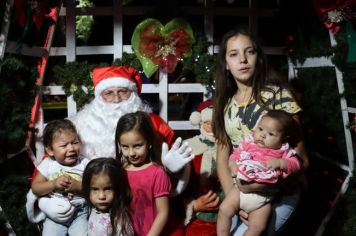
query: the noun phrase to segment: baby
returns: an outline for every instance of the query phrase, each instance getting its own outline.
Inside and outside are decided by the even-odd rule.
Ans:
[[[280,178],[285,178],[291,174],[300,170],[300,164],[295,154],[295,151],[289,147],[288,141],[293,130],[295,120],[286,111],[278,110],[273,110],[267,112],[261,119],[255,130],[243,140],[230,157],[229,162],[229,166],[234,178],[238,184],[249,184],[252,182],[273,184],[278,182]],[[241,209],[249,213],[249,220],[248,229],[244,235],[261,235],[266,228],[271,211],[271,206],[270,202],[273,197],[272,191],[255,193],[243,193],[236,185],[228,194],[220,206],[218,216],[217,229],[218,235],[229,235],[232,216]]]

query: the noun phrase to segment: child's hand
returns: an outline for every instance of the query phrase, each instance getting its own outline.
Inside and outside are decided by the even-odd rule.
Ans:
[[[65,192],[70,192],[72,193],[81,191],[81,182],[72,178],[70,178],[70,184],[65,190]]]
[[[240,218],[240,219],[244,224],[248,225],[248,215],[249,217],[248,213],[242,210],[240,210],[238,214]]]
[[[70,186],[71,182],[70,177],[66,175],[62,175],[57,178],[58,179],[53,180],[54,184],[54,190],[59,190],[64,191]]]

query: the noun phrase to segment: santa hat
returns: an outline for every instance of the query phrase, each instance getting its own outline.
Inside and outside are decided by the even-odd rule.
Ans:
[[[208,99],[208,100],[201,102],[196,110],[197,111],[193,111],[189,118],[190,122],[194,125],[196,125],[200,124],[200,122],[210,121],[212,120],[213,110],[213,101],[212,99]]]
[[[95,97],[98,97],[101,93],[103,91],[108,88],[113,87],[120,87],[127,88],[140,94],[142,86],[142,82],[140,77],[140,73],[136,69],[132,67],[120,66],[109,66],[107,67],[95,68],[92,74],[93,84],[95,88]]]

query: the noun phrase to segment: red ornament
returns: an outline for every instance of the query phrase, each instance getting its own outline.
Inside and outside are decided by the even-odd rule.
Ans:
[[[356,0],[314,0],[314,7],[324,24],[331,32],[335,33],[340,30],[340,24],[343,20],[348,19],[355,21],[356,19]]]
[[[289,35],[288,37],[287,35],[287,39],[289,42],[294,41],[294,36],[293,35]]]

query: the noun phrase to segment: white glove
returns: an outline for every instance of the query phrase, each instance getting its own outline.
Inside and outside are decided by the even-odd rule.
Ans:
[[[186,141],[182,145],[182,140],[179,136],[179,138],[177,138],[172,147],[168,152],[168,146],[166,142],[162,143],[162,153],[161,160],[162,158],[162,163],[170,172],[175,173],[179,172],[183,167],[193,159],[194,159],[194,154],[192,154],[192,147],[191,149]]]
[[[27,196],[26,205],[25,205],[28,218],[31,223],[38,223],[44,220],[45,220],[46,216],[43,212],[38,209],[37,204],[38,197],[34,194],[33,193],[31,188],[27,194]]]
[[[50,197],[52,198],[46,197],[41,197],[38,204],[40,209],[46,214],[46,216],[56,222],[61,223],[67,222],[72,216],[74,213],[75,207],[71,205],[69,201],[65,199],[57,197]]]
[[[187,164],[184,168],[179,177],[176,187],[173,190],[172,188],[171,196],[174,197],[182,193],[185,189],[189,183],[191,170],[191,165],[189,164]]]

